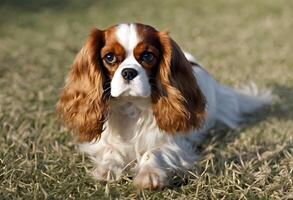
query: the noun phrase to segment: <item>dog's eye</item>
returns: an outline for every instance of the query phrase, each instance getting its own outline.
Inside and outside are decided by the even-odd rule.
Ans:
[[[154,55],[150,52],[144,52],[143,54],[142,52],[141,59],[141,60],[147,63],[151,63],[154,59]]]
[[[113,64],[117,62],[117,60],[116,56],[112,53],[107,53],[109,54],[106,54],[104,58],[107,63],[109,64]]]

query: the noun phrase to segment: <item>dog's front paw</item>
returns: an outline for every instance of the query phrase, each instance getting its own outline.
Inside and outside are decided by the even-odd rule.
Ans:
[[[141,170],[137,175],[134,180],[134,186],[140,189],[152,189],[150,190],[160,189],[164,188],[167,184],[167,176],[165,172],[161,170],[153,169],[148,169],[146,170]]]

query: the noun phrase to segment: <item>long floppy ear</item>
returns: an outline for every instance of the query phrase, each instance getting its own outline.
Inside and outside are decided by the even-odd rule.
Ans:
[[[79,141],[90,141],[99,137],[103,129],[103,124],[107,116],[108,108],[107,99],[104,93],[104,83],[106,78],[104,75],[100,59],[100,49],[102,48],[104,41],[104,32],[97,29],[93,29],[88,38],[86,43],[77,55],[67,78],[65,86],[61,92],[60,99],[57,105],[57,111],[64,122],[78,137]]]
[[[205,119],[205,110],[206,102],[193,73],[192,67],[176,43],[169,37],[167,33],[159,32],[159,38],[161,45],[162,56],[157,75],[156,91],[153,91],[152,95],[153,107],[153,112],[159,128],[170,134],[174,134],[178,132],[184,133],[192,129],[200,128]]]

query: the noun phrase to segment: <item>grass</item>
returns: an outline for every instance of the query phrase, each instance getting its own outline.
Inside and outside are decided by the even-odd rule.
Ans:
[[[293,55],[293,40],[292,36],[293,24],[293,2],[289,0],[278,1],[268,0],[243,1],[239,0],[197,1],[182,1],[172,0],[164,1],[150,0],[141,2],[128,0],[122,1],[115,0],[111,1],[101,0],[69,1],[45,0],[41,1],[1,0],[0,5],[0,137],[0,199],[103,199],[107,198],[132,199],[138,198],[161,199],[293,199]],[[154,192],[150,191],[139,192],[131,185],[132,181],[127,178],[118,183],[104,185],[91,179],[87,172],[91,169],[90,161],[79,153],[70,135],[61,125],[56,118],[55,107],[59,91],[63,84],[64,78],[75,55],[83,43],[91,27],[96,26],[102,29],[117,23],[135,21],[151,24],[161,30],[169,29],[173,38],[186,50],[192,52],[212,75],[219,81],[228,85],[238,85],[253,79],[260,87],[271,88],[274,94],[279,96],[279,101],[264,111],[257,114],[248,126],[235,132],[227,130],[221,135],[210,138],[204,146],[205,152],[201,160],[194,165],[187,184]]]

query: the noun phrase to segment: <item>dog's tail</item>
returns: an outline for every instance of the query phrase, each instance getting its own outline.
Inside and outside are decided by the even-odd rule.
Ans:
[[[197,76],[197,80],[201,87],[204,93],[212,90],[214,91],[213,95],[207,92],[206,95],[210,101],[208,106],[212,106],[211,110],[213,114],[213,118],[217,121],[222,123],[232,128],[238,127],[241,122],[245,120],[245,116],[252,113],[265,106],[271,104],[274,98],[270,90],[259,90],[256,85],[252,82],[238,89],[234,89],[220,84],[215,80],[202,68],[194,68],[195,72],[195,76]],[[184,52],[186,58],[190,62],[196,66],[201,66],[193,56],[189,52]]]
[[[272,103],[273,97],[270,90],[259,90],[254,83],[251,83],[239,89],[235,89],[231,88],[221,85],[217,84],[216,92],[217,106],[216,119],[221,122],[232,128],[236,128],[245,118],[245,115],[251,114],[261,108]]]

